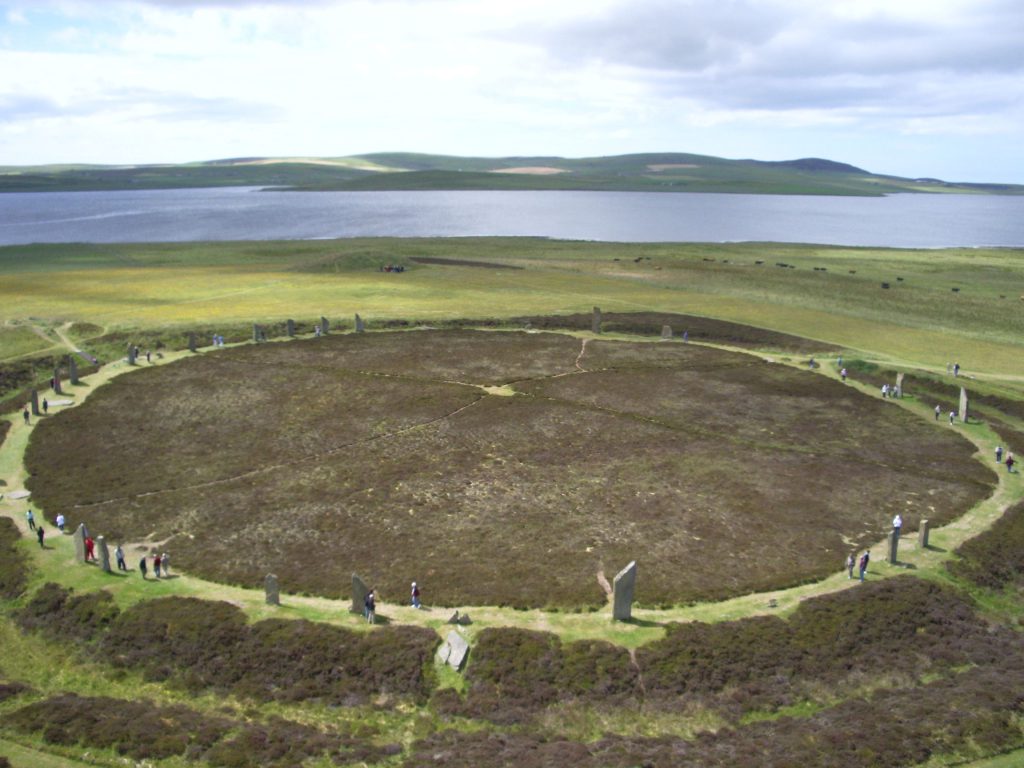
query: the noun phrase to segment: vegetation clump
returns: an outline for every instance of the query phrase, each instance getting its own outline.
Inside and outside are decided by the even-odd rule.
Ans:
[[[1019,588],[1024,586],[1024,501],[1009,508],[995,524],[983,533],[967,541],[955,551],[961,558],[949,562],[946,567],[956,576],[982,587],[999,590],[1009,587]]]
[[[0,598],[11,599],[18,597],[25,589],[28,578],[28,564],[26,556],[18,549],[17,544],[21,536],[17,526],[10,518],[0,516]]]
[[[120,612],[109,592],[102,590],[76,595],[72,591],[54,583],[47,583],[37,590],[30,601],[16,615],[17,623],[26,631],[41,631],[50,637],[59,640],[73,639],[83,641],[92,641],[102,634],[115,620]]]

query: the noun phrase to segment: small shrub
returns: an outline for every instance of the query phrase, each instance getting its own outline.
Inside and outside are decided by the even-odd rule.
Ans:
[[[111,594],[102,590],[74,596],[71,591],[53,583],[48,583],[39,589],[30,601],[17,615],[16,620],[23,629],[43,631],[51,637],[60,640],[72,639],[90,641],[96,638],[110,626],[118,616],[119,612]]]
[[[28,561],[24,554],[17,548],[16,543],[21,537],[18,527],[11,519],[4,517],[0,519],[0,598],[11,599],[17,597],[24,591],[28,578]]]
[[[978,536],[967,541],[956,550],[961,559],[948,562],[947,569],[955,575],[983,587],[999,590],[1009,586],[1024,586],[1024,501],[1008,509],[992,527]]]

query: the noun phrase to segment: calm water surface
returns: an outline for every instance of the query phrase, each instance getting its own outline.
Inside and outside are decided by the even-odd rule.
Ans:
[[[249,188],[0,194],[0,245],[40,242],[139,242],[337,238],[371,236],[444,237],[505,235],[622,242],[706,242],[763,241],[930,248],[952,246],[1024,246],[1024,197],[905,194],[879,198],[741,195],[684,193],[474,191],[417,192],[272,192]]]

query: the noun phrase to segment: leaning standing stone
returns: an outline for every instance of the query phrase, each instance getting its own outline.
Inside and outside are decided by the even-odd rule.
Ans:
[[[903,387],[904,373],[901,372],[897,374],[896,381],[896,397],[901,399],[903,396]]]
[[[326,317],[322,316],[320,324],[322,336],[328,334],[329,330],[329,321]]]
[[[194,332],[190,332],[188,336],[188,348],[190,352],[196,352],[197,344],[196,335]]]
[[[888,542],[888,562],[893,565],[898,564],[898,552],[899,536],[897,532],[894,530],[889,532],[887,544]]]
[[[70,382],[73,386],[79,384],[79,379],[77,369],[77,364],[74,355],[68,355],[69,378]]]
[[[365,330],[365,323],[357,312],[355,315],[355,331],[358,333],[363,333]]]
[[[31,412],[33,416],[39,416],[40,414],[38,392],[36,389],[31,389]]]
[[[288,319],[286,322],[286,333],[288,337],[295,337],[295,323],[293,319]]]
[[[613,620],[626,621],[631,620],[631,607],[634,596],[637,568],[636,562],[632,561],[613,578]]]
[[[99,553],[100,565],[103,571],[107,573],[111,573],[110,558],[110,551],[104,536],[101,535],[96,538],[96,543]]]
[[[661,340],[671,340],[673,337],[673,332],[671,326],[667,325],[663,325],[661,332]]]
[[[922,519],[919,528],[918,547],[922,549],[928,548],[930,529],[930,524],[928,519]]]
[[[601,312],[600,307],[593,307],[592,322],[592,332],[595,334],[599,334],[602,332],[601,327]]]
[[[54,369],[53,380],[53,386],[52,386],[54,393],[58,394],[62,394],[61,380],[60,375],[60,368],[58,367]]]
[[[968,419],[968,396],[965,387],[960,387],[959,416],[961,423],[967,424]]]
[[[273,574],[268,574],[265,578],[265,602],[269,605],[280,605],[278,578]]]

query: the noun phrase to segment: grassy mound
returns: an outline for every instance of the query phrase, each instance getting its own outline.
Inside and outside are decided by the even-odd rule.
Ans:
[[[996,477],[972,459],[973,447],[961,437],[830,380],[751,357],[692,345],[580,340],[557,334],[427,331],[347,336],[237,348],[123,376],[95,393],[84,406],[61,413],[36,427],[26,458],[34,500],[52,515],[57,510],[114,540],[165,539],[179,567],[213,579],[256,586],[267,572],[277,573],[285,589],[337,596],[357,571],[377,587],[384,599],[402,599],[413,578],[425,584],[428,603],[572,607],[601,605],[605,598],[596,574],[612,575],[633,558],[640,560],[639,602],[654,605],[723,597],[815,579],[836,570],[850,549],[878,539],[897,510],[911,530],[923,516],[940,525],[988,494]]]

